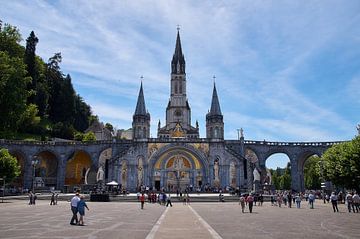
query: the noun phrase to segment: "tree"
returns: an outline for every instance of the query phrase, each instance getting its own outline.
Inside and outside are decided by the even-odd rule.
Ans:
[[[358,192],[360,188],[359,182],[360,184],[360,136],[358,136],[351,141],[335,145],[330,148],[323,154],[321,158],[323,161],[323,171],[325,179],[330,181],[337,186],[344,187],[348,189],[356,189]]]
[[[39,76],[39,72],[36,69],[35,64],[36,60],[36,56],[35,52],[36,50],[36,46],[38,42],[39,41],[37,37],[35,36],[34,31],[31,31],[30,36],[27,38],[26,43],[26,47],[24,57],[24,61],[27,67],[27,76],[30,76],[32,80],[29,83],[27,87],[30,92],[31,90],[31,94],[27,101],[30,103],[35,103],[35,98],[36,94],[37,84]]]
[[[89,133],[85,133],[82,141],[84,142],[95,141],[96,141],[96,137],[94,133],[92,132],[87,132]]]
[[[20,45],[20,43],[22,39],[18,29],[15,27],[9,24],[5,24],[3,25],[1,19],[0,22],[0,52],[5,52],[11,57],[13,57],[22,58],[24,54],[24,47]]]
[[[105,129],[106,128],[112,132],[114,131],[113,125],[109,123],[106,123],[105,125]]]
[[[9,131],[16,132],[18,128],[21,118],[27,107],[26,104],[26,100],[28,96],[28,92],[26,89],[26,85],[30,79],[29,77],[25,77],[26,73],[25,66],[21,59],[19,58],[10,57],[6,52],[0,52],[0,116],[0,131],[4,132]]]
[[[0,176],[2,177],[6,177],[6,181],[10,182],[15,178],[20,175],[21,171],[20,166],[16,158],[10,155],[7,149],[2,148],[1,150],[0,148]]]
[[[321,179],[321,175],[319,172],[318,168],[320,167],[319,162],[320,162],[320,158],[317,156],[313,156],[309,158],[308,158],[305,163],[304,166],[304,178],[305,188],[308,189],[321,189],[321,181],[324,179]]]
[[[86,104],[80,95],[76,95],[75,99],[75,103],[74,128],[79,131],[84,132],[89,126],[89,121],[91,114],[91,110],[90,106]]]

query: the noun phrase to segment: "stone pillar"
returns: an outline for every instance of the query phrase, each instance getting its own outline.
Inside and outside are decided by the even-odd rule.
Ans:
[[[24,165],[25,163],[24,172],[24,184],[23,184],[25,189],[32,190],[33,176],[33,167],[31,162],[33,159],[33,154],[29,155],[23,160],[25,160]]]
[[[64,154],[60,154],[60,158],[58,160],[57,178],[57,189],[63,191],[64,189],[66,173],[66,166],[67,162],[66,155]]]
[[[301,183],[300,176],[298,168],[298,160],[297,162],[296,157],[292,157],[290,158],[291,168],[291,188],[294,190],[299,191],[303,191],[302,186],[301,188]]]

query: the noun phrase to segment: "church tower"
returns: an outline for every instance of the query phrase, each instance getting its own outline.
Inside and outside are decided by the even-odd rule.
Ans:
[[[140,91],[139,92],[136,108],[133,117],[132,127],[133,131],[133,139],[145,139],[150,137],[150,115],[146,110],[145,102],[144,97],[142,83],[141,81]]]
[[[191,110],[187,99],[186,90],[185,58],[182,52],[179,30],[178,27],[177,36],[175,50],[171,63],[171,70],[170,93],[170,97],[166,111],[166,125],[161,128],[160,122],[158,128],[158,138],[181,138],[199,138],[199,132],[198,127],[191,126]]]
[[[224,139],[224,130],[223,115],[222,115],[219,102],[215,83],[214,83],[212,99],[211,106],[211,108],[209,112],[206,116],[206,137],[212,139]]]

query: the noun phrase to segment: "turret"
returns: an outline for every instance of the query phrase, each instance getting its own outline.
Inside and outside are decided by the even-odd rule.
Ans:
[[[133,127],[133,138],[136,139],[145,139],[150,137],[150,115],[147,111],[146,109],[143,91],[142,82],[141,84],[139,93],[136,107],[135,112],[133,116],[132,129]]]
[[[222,115],[219,102],[216,87],[214,82],[213,92],[212,97],[211,108],[207,115],[206,116],[206,137],[212,139],[224,139],[224,130],[223,115]]]

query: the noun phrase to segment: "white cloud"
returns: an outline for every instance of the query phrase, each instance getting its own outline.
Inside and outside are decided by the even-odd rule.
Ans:
[[[146,104],[152,119],[152,135],[156,131],[158,118],[164,123],[166,106],[169,97],[170,63],[175,44],[176,25],[180,23],[182,44],[187,64],[188,96],[192,111],[193,124],[198,118],[201,132],[205,132],[205,116],[210,106],[213,83],[212,75],[218,76],[216,81],[221,107],[225,118],[226,137],[237,138],[236,128],[243,127],[249,136],[258,139],[291,140],[320,140],[347,139],[353,135],[353,126],[359,120],[352,116],[344,115],[343,111],[333,107],[331,102],[318,102],[316,97],[298,87],[298,83],[320,71],[326,71],[327,64],[314,70],[308,66],[309,62],[327,50],[334,48],[335,56],[341,59],[345,69],[348,59],[355,69],[360,67],[358,50],[351,56],[345,54],[343,48],[358,48],[359,30],[354,29],[360,24],[359,14],[360,6],[356,1],[322,3],[317,1],[306,4],[294,1],[280,3],[269,1],[227,1],[223,2],[205,1],[198,2],[188,1],[104,1],[67,1],[51,2],[38,0],[33,2],[15,1],[4,1],[0,10],[3,20],[19,27],[25,39],[32,29],[40,39],[37,51],[45,60],[61,50],[63,58],[62,70],[73,75],[73,81],[86,101],[91,104],[95,113],[107,120],[114,120],[120,124],[129,125],[136,101],[140,83],[140,76],[144,75],[144,89]],[[359,84],[358,72],[349,72],[349,80],[344,82],[347,99],[359,103]],[[319,86],[329,92],[331,82],[325,82]],[[348,106],[354,112],[359,106]],[[343,46],[339,39],[344,40]]]

